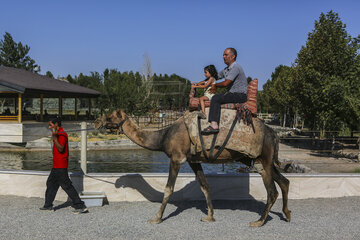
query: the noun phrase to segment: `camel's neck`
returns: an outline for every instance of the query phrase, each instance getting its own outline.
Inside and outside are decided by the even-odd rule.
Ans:
[[[150,150],[162,150],[162,144],[161,144],[164,138],[166,132],[165,128],[164,130],[154,131],[143,130],[132,121],[129,118],[123,125],[123,130],[125,135],[132,141],[142,147],[146,148]]]

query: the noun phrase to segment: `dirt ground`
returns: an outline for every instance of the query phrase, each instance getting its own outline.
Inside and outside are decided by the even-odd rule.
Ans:
[[[344,155],[355,155],[360,151],[355,148],[344,148],[343,150],[335,152],[335,154],[331,154],[327,151],[323,150],[313,150],[304,148],[300,148],[287,144],[280,143],[279,150],[279,159],[282,164],[283,169],[286,164],[294,163],[294,164],[299,166],[305,170],[305,172],[330,173],[360,173],[360,163],[355,158],[344,157]]]

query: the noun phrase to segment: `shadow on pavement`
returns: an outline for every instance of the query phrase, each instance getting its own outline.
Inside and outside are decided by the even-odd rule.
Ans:
[[[178,215],[182,212],[188,209],[195,208],[200,210],[205,214],[207,214],[207,207],[205,199],[197,181],[192,181],[179,190],[174,192],[171,197],[169,203],[177,207],[175,211],[162,219],[165,220]],[[249,193],[249,177],[246,177],[246,181],[242,181],[241,186],[241,196],[239,196],[245,200],[214,200],[212,201],[214,209],[241,210],[253,212],[259,214],[260,217],[265,208],[265,203],[254,199]],[[115,185],[116,188],[131,188],[137,191],[149,201],[154,202],[161,203],[163,198],[163,193],[155,189],[139,174],[130,174],[121,177],[116,180]],[[222,194],[218,189],[213,189],[215,179],[208,178],[209,183],[212,197],[216,195],[214,190],[217,190],[217,195]],[[233,191],[233,193],[237,193],[238,189],[231,190],[231,186],[227,185],[226,188],[226,192]],[[277,215],[283,220],[286,221],[281,212],[271,212]],[[190,199],[190,195],[194,196],[195,195],[198,200],[185,200]],[[266,222],[272,220],[272,216],[268,216]]]

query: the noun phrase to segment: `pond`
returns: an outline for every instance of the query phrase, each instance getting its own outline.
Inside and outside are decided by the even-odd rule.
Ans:
[[[169,158],[162,152],[151,151],[144,149],[134,149],[130,150],[91,150],[87,152],[87,167],[88,173],[97,173],[101,172],[116,173],[167,173],[169,169]],[[52,166],[52,151],[25,151],[21,152],[7,151],[0,151],[0,169],[27,170],[49,171]],[[224,165],[224,170],[222,164],[202,164],[205,173],[217,172],[226,173],[234,173],[243,165],[239,163],[229,163]],[[70,151],[69,171],[80,172],[80,151]],[[193,173],[187,162],[181,166],[180,171],[182,173]]]

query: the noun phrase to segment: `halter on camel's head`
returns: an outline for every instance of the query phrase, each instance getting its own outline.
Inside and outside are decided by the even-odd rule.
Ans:
[[[128,118],[126,114],[125,114],[123,110],[114,110],[112,113],[107,116],[104,113],[101,118],[98,118],[95,122],[95,128],[100,129],[98,130],[111,129],[121,129],[122,131],[122,126]]]

